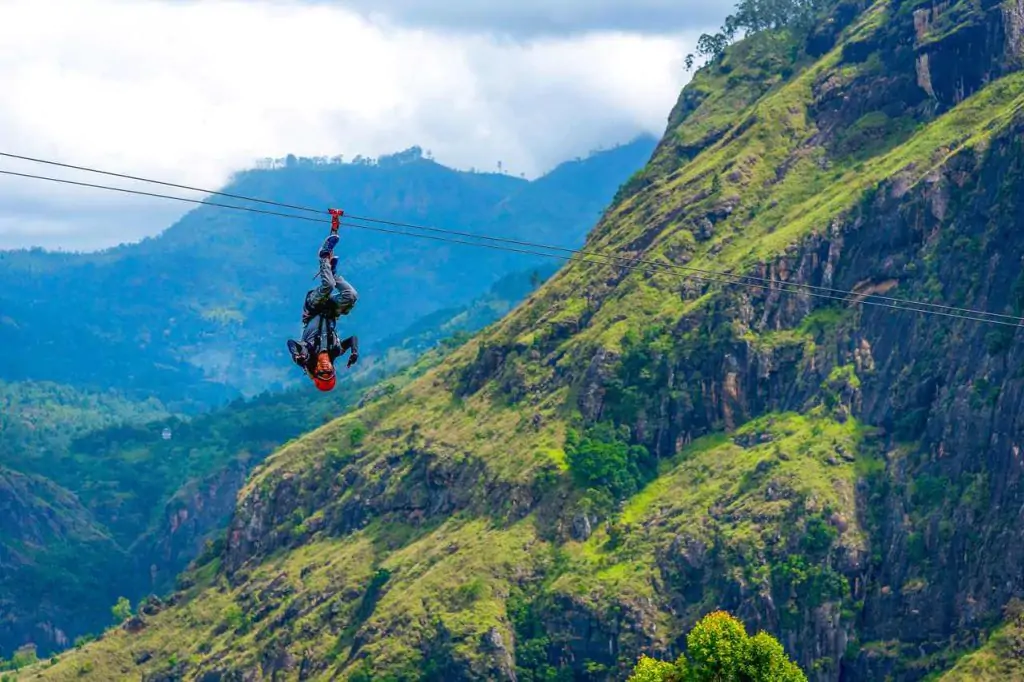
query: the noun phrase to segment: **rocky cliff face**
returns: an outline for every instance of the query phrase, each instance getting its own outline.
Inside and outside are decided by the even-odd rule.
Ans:
[[[180,604],[156,616],[144,630],[111,637],[80,656],[129,658],[126,652],[157,651],[140,669],[175,679],[334,679],[556,679],[619,679],[641,651],[675,656],[685,631],[704,613],[720,606],[777,635],[813,680],[919,679],[979,644],[1023,589],[1013,540],[1022,532],[1021,433],[1024,349],[1016,326],[980,323],[933,306],[930,314],[892,309],[898,297],[1013,315],[1024,313],[1024,205],[1024,105],[1019,4],[878,2],[870,6],[842,3],[797,45],[787,35],[754,35],[698,74],[684,92],[650,166],[627,186],[591,235],[587,248],[633,258],[632,264],[583,262],[565,268],[511,315],[404,389],[388,395],[281,450],[257,470],[242,490],[227,539],[196,566]],[[80,657],[42,672],[56,679],[74,668]]]
[[[245,459],[236,459],[227,466],[204,479],[190,482],[171,499],[164,509],[162,522],[149,533],[138,541],[132,549],[135,563],[135,574],[152,594],[161,594],[173,587],[175,578],[203,550],[206,543],[214,540],[213,536],[223,529],[234,510],[237,493],[243,486],[250,468]]]

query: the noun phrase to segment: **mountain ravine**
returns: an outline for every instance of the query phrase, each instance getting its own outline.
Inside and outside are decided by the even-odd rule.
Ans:
[[[179,593],[96,642],[29,671],[31,679],[256,680],[622,680],[641,651],[663,658],[678,655],[686,631],[705,613],[720,607],[777,636],[811,680],[1012,679],[1020,629],[1024,517],[1024,344],[1017,328],[826,299],[799,293],[698,280],[678,265],[1015,315],[1024,313],[1024,84],[1020,2],[831,4],[813,26],[756,32],[701,69],[683,91],[651,163],[625,186],[589,236],[586,248],[664,263],[664,268],[577,261],[560,270],[524,303],[418,379],[287,445],[258,467],[241,490],[227,534],[182,577]]]

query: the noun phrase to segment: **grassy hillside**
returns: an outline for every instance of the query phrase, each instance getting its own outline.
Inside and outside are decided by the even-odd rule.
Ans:
[[[1021,605],[1020,600],[1012,600],[1005,610],[1007,618],[1006,624],[996,630],[978,650],[962,657],[953,668],[944,674],[933,676],[940,682],[993,682],[997,680],[1011,680],[1024,679],[1024,668],[1020,656],[1022,636],[1024,636]]]
[[[118,674],[176,678],[620,680],[642,651],[669,660],[699,616],[721,607],[776,636],[812,680],[916,679],[945,670],[1000,622],[1019,582],[1022,486],[1017,443],[1024,439],[1024,349],[1017,335],[970,322],[822,302],[809,296],[710,284],[673,272],[578,262],[564,268],[514,311],[408,385],[289,444],[258,466],[240,493],[226,537],[195,564],[172,603],[33,674],[55,680],[116,678]],[[831,5],[813,26],[759,31],[712,60],[684,90],[649,166],[629,182],[591,233],[586,246],[666,263],[745,272],[807,285],[874,291],[1012,314],[1024,311],[1019,263],[1024,256],[1024,81],[1017,67],[1019,27],[1009,6],[879,2]]]

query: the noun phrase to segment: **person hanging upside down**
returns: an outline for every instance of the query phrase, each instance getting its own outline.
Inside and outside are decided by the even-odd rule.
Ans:
[[[300,341],[288,339],[287,346],[294,362],[305,371],[320,391],[331,391],[336,383],[335,360],[347,351],[351,351],[346,367],[352,367],[358,360],[358,339],[354,335],[340,341],[336,331],[336,324],[339,316],[349,314],[358,299],[356,290],[336,271],[338,260],[333,251],[339,240],[337,219],[335,219],[330,235],[326,238],[318,254],[320,262],[320,285],[308,292],[305,298],[302,316],[303,331]]]

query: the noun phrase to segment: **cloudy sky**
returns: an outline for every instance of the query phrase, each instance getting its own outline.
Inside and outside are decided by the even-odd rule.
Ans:
[[[649,132],[660,136],[668,113],[686,79],[682,61],[700,33],[718,25],[731,2],[695,0],[0,0],[0,152],[32,156],[216,189],[234,171],[252,166],[255,158],[286,155],[380,155],[418,144],[454,168],[494,168],[499,158],[509,172],[536,176],[563,160]],[[0,249],[33,245],[74,250],[100,248],[158,233],[186,209],[186,205],[0,176]],[[0,158],[0,169],[97,182],[102,178]]]

